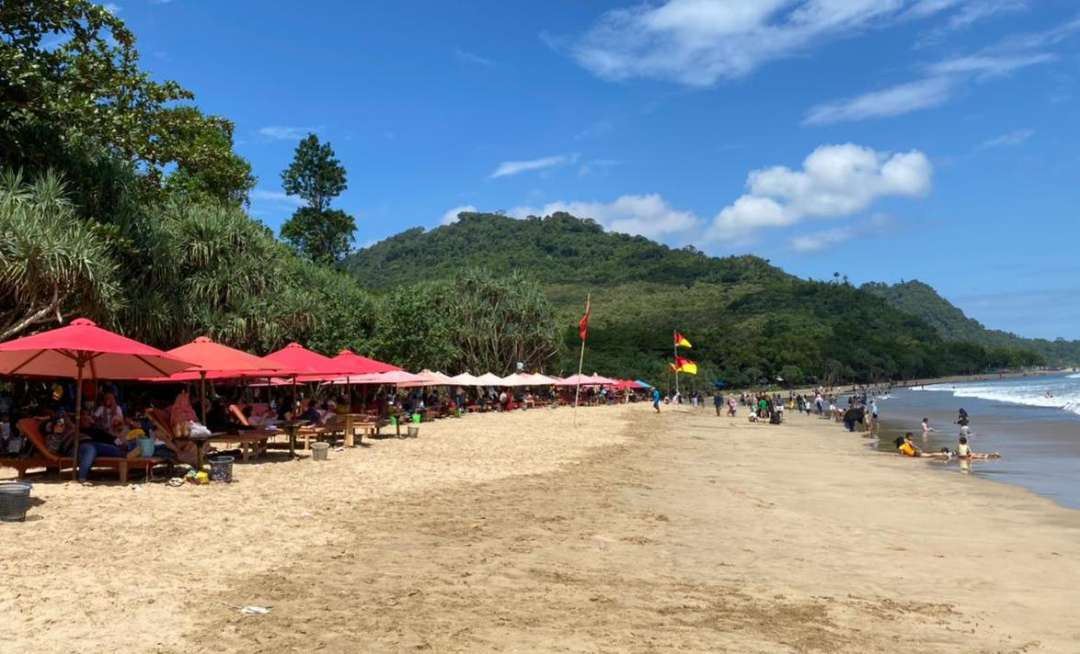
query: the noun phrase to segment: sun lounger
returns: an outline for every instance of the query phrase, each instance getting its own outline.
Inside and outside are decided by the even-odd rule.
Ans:
[[[34,456],[26,459],[0,459],[0,465],[15,468],[20,478],[24,477],[27,470],[41,468],[48,470],[55,469],[59,472],[66,468],[70,469],[78,465],[72,457],[58,455],[48,450],[37,419],[25,418],[18,421],[17,428],[33,445],[35,450]],[[164,459],[153,457],[144,458],[136,455],[140,452],[136,449],[131,452],[128,457],[96,457],[92,468],[109,468],[117,470],[121,483],[126,483],[129,469],[144,469],[145,480],[149,481],[153,466],[168,463]]]
[[[155,431],[155,437],[165,442],[167,447],[175,453],[178,462],[193,466],[197,465],[199,457],[198,450],[198,445],[188,440],[177,438],[168,413],[159,409],[151,408],[146,410],[146,415],[154,425]]]

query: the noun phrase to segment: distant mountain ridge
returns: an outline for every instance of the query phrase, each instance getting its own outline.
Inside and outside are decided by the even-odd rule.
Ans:
[[[956,332],[966,317],[952,305],[933,314],[917,313],[903,302],[910,294],[886,292],[883,288],[858,288],[837,280],[827,282],[799,279],[757,256],[710,257],[691,247],[672,248],[639,236],[607,232],[596,222],[561,213],[521,220],[498,214],[463,213],[455,223],[428,230],[413,228],[352,254],[344,265],[363,285],[375,292],[448,277],[465,268],[483,268],[496,274],[521,273],[541,283],[565,330],[563,354],[550,371],[566,373],[576,369],[577,323],[587,293],[591,293],[594,311],[585,368],[630,376],[665,379],[672,354],[671,334],[677,328],[695,344],[686,354],[698,362],[703,374],[694,383],[719,380],[742,385],[783,378],[788,381],[892,379],[972,372],[1042,363],[1032,349],[1013,342],[993,341],[976,322],[978,333],[964,338],[946,338],[947,326]]]
[[[1044,356],[1051,365],[1075,365],[1080,359],[1080,341],[1054,340],[1026,338],[1006,331],[989,329],[941,296],[929,285],[916,279],[892,285],[877,282],[864,284],[861,288],[884,299],[894,307],[922,319],[935,328],[942,337],[954,341],[967,341],[990,347],[1019,347],[1033,350]]]

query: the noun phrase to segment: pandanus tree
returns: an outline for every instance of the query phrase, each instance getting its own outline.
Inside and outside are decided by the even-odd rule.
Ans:
[[[120,304],[120,291],[116,279],[116,265],[110,256],[106,242],[94,224],[80,220],[66,194],[64,182],[58,175],[48,172],[31,181],[25,180],[20,172],[9,171],[0,172],[0,340],[6,340],[49,324],[58,324],[75,315],[83,315],[108,320]]]

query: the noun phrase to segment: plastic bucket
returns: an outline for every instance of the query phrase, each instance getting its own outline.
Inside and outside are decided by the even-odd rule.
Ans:
[[[396,427],[398,426],[398,417],[395,415],[391,416],[390,417],[390,425]]]
[[[17,521],[24,521],[30,504],[31,485],[23,482],[0,482],[0,521],[10,522]]]
[[[138,438],[137,443],[140,451],[140,455],[144,458],[150,458],[154,456],[155,448],[155,442],[153,438],[144,437],[146,438]]]
[[[312,459],[318,461],[324,461],[328,460],[328,453],[331,446],[327,443],[321,442],[311,443]]]
[[[411,417],[411,421],[412,423],[417,424],[421,423],[421,421],[422,417],[420,413],[413,413]]]
[[[233,469],[234,457],[221,455],[210,459],[210,473],[209,477],[211,481],[228,483],[233,481]]]
[[[407,430],[408,434],[407,435],[408,438],[417,438],[418,436],[419,427],[409,426]]]

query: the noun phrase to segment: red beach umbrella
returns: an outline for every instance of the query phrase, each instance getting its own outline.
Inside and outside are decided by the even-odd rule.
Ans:
[[[263,357],[263,358],[287,367],[293,371],[293,398],[294,404],[297,396],[296,387],[296,381],[324,381],[333,379],[349,373],[345,366],[323,355],[310,350],[298,343],[294,342],[282,348]]]
[[[287,367],[246,352],[215,342],[204,335],[187,344],[171,349],[167,353],[181,359],[197,364],[191,369],[165,377],[156,378],[151,381],[172,382],[200,381],[200,401],[203,422],[206,418],[205,380],[210,379],[230,379],[280,376],[292,372]]]
[[[381,373],[401,371],[402,368],[380,361],[359,355],[347,349],[343,349],[335,356],[331,360],[340,365],[348,366],[348,374],[362,374]]]
[[[332,378],[344,375],[350,372],[345,365],[330,358],[310,350],[297,343],[293,342],[283,348],[264,356],[263,359],[268,360],[291,370],[300,377],[301,381],[318,381],[325,378]],[[305,379],[309,377],[313,379]]]
[[[20,338],[0,344],[0,375],[20,375],[67,378],[76,379],[76,425],[81,425],[82,381],[88,375],[90,379],[135,379],[157,376],[166,376],[192,367],[190,362],[142,343],[98,327],[89,319],[76,319],[68,326]],[[72,459],[78,460],[77,438]]]

